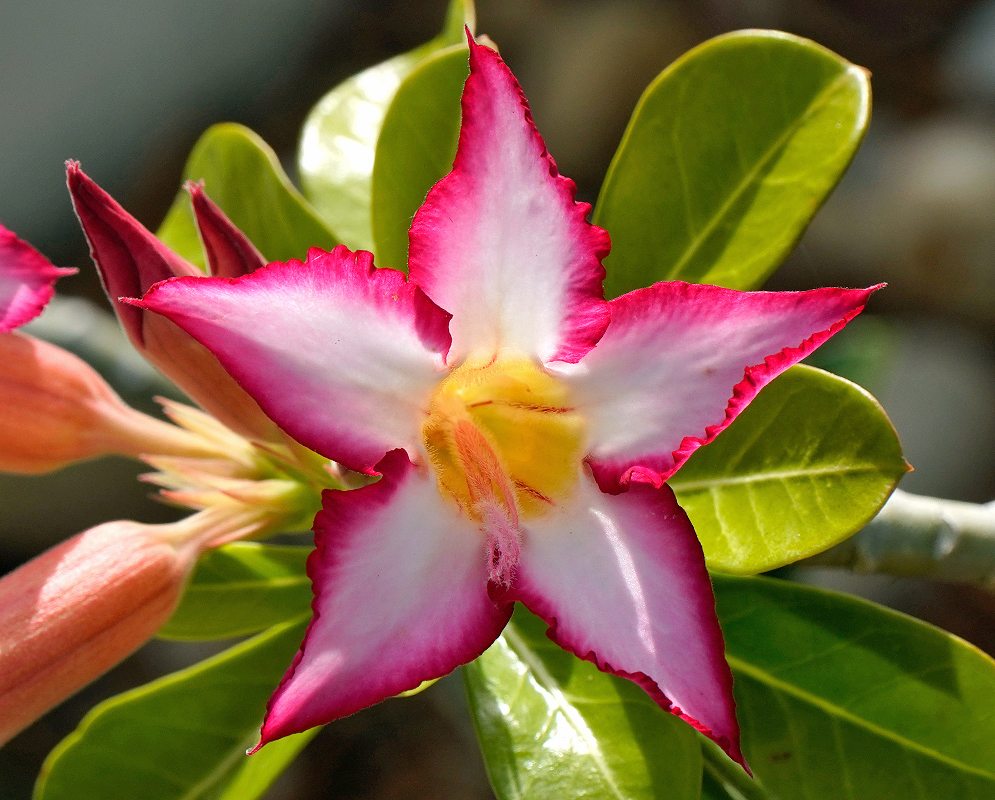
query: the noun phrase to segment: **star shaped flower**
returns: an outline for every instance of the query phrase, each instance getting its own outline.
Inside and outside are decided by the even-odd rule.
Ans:
[[[315,591],[313,620],[299,653],[270,702],[260,744],[345,715],[449,672],[481,654],[500,635],[517,600],[547,621],[552,640],[603,670],[635,680],[664,708],[693,723],[743,764],[728,668],[702,551],[690,522],[665,482],[697,448],[716,437],[771,379],[815,349],[861,310],[872,290],[824,289],[806,292],[750,293],[676,282],[661,283],[606,302],[601,291],[609,234],[585,221],[591,207],[575,201],[575,184],[560,175],[539,134],[519,85],[497,53],[472,41],[461,132],[453,171],[432,189],[411,226],[409,275],[375,267],[370,253],[311,250],[305,262],[275,263],[238,278],[177,277],[157,284],[134,306],[163,315],[207,347],[272,420],[302,444],[356,472],[381,478],[355,491],[327,490],[314,527],[317,547],[308,564]]]

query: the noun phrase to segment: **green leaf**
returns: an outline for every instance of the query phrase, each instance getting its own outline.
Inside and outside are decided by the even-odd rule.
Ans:
[[[704,769],[702,776],[702,800],[768,800],[770,796],[758,781],[747,775],[740,765],[734,762],[712,741],[700,734],[699,739],[701,743]]]
[[[545,636],[546,624],[519,605],[511,622],[492,647],[464,670],[470,704],[491,782],[500,800],[562,800],[566,798],[649,800],[656,798],[697,800],[700,795],[702,764],[697,734],[690,726],[660,709],[641,688],[627,680],[601,673],[592,665],[559,648]]]
[[[317,727],[272,742],[251,757],[239,759],[239,764],[226,781],[226,785],[220,794],[213,796],[211,800],[253,800],[261,796],[292,762],[301,751],[320,731],[322,727]]]
[[[309,738],[307,733],[279,746],[269,745],[254,756],[245,757],[245,750],[256,742],[267,699],[285,672],[299,646],[308,621],[304,618],[272,629],[199,664],[103,702],[87,714],[77,729],[47,757],[33,795],[36,800],[112,800],[126,797],[147,800],[216,800],[220,797],[243,800],[259,796]],[[234,783],[242,793],[229,791]]]
[[[459,133],[461,118],[460,97],[469,72],[468,52],[465,46],[459,45],[438,53],[426,60],[402,83],[386,116],[377,146],[373,172],[372,213],[373,232],[379,266],[407,271],[408,231],[415,213],[424,201],[429,189],[452,169]]]
[[[161,638],[194,640],[227,638],[248,635],[300,616],[308,611],[312,598],[311,584],[305,570],[307,559],[313,548],[290,546],[278,546],[255,543],[233,543],[207,552],[199,561],[180,604],[169,621],[158,633]]]
[[[931,626],[856,598],[768,579],[714,576],[718,614],[724,631],[747,760],[770,795],[781,800],[947,800],[995,797],[995,715],[991,712],[995,690],[995,662],[968,643]]]
[[[370,218],[371,186],[375,152],[385,114],[403,80],[426,58],[441,49],[464,41],[464,24],[474,30],[475,11],[472,0],[451,0],[443,32],[428,43],[361,72],[338,85],[322,98],[309,115],[303,127],[298,157],[298,167],[303,189],[323,217],[350,248],[373,251],[374,241]]]
[[[284,172],[275,153],[258,135],[242,125],[223,123],[210,127],[195,145],[184,170],[184,179],[204,182],[205,192],[248,237],[269,262],[304,258],[309,247],[333,248],[339,241],[304,198],[297,192]],[[158,233],[159,238],[180,255],[203,268],[206,262],[197,231],[188,192],[181,188]]]
[[[710,444],[699,449],[669,482],[698,532],[709,568],[742,575],[769,570],[824,550],[859,530],[876,514],[907,469],[896,433],[883,410],[865,390],[839,377],[808,366],[794,366],[768,385],[733,423]]]
[[[870,95],[868,73],[806,39],[779,32],[743,31],[717,37],[688,52],[658,76],[641,97],[604,182],[593,220],[610,232],[613,250],[607,260],[606,296],[612,297],[661,280],[683,280],[743,289],[758,287],[784,259],[849,163],[863,135],[869,119]]]

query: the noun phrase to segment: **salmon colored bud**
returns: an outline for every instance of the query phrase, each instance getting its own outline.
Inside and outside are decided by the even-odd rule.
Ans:
[[[89,365],[74,355],[51,344],[14,332],[0,334],[0,470],[23,473],[40,473],[57,469],[72,462],[112,453],[136,457],[147,454],[213,458],[225,455],[207,438],[141,413],[127,406]]]
[[[170,618],[199,555],[208,547],[255,531],[252,523],[214,509],[168,525],[146,525],[128,521],[108,522],[67,540],[0,579],[0,744],[9,740],[37,718],[132,653],[147,640]]]
[[[182,389],[187,395],[233,430],[248,437],[277,442],[283,441],[282,434],[249,396],[228,374],[208,350],[169,320],[123,301],[130,298],[140,298],[155,283],[177,276],[202,276],[200,270],[169,249],[84,173],[76,161],[67,163],[67,182],[73,203],[104,286],[123,328],[134,345],[148,360]]]
[[[202,184],[187,182],[186,187],[191,196],[192,205],[201,239],[212,275],[219,277],[233,278],[248,274],[261,267],[266,265],[266,261],[244,233],[240,231],[205,193]]]

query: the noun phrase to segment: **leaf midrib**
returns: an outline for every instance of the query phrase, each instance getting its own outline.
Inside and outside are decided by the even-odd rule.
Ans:
[[[831,475],[849,475],[884,471],[884,467],[874,464],[855,466],[836,465],[788,470],[757,472],[718,478],[690,481],[671,480],[667,482],[675,492],[686,492],[707,490],[727,486],[791,480],[799,478],[810,478]]]
[[[980,768],[974,767],[945,754],[930,748],[851,712],[796,685],[775,677],[769,672],[726,652],[726,658],[733,670],[742,672],[767,686],[818,708],[830,716],[844,720],[861,728],[868,732],[893,742],[904,748],[941,762],[951,767],[974,775],[995,782],[995,775]]]
[[[271,588],[289,588],[310,584],[310,578],[305,575],[298,575],[236,581],[220,581],[197,583],[191,583],[187,591],[195,592],[215,593],[219,592],[266,589]]]
[[[819,93],[805,109],[773,142],[740,181],[711,218],[688,245],[679,259],[667,271],[670,276],[678,275],[683,268],[698,252],[726,214],[748,187],[754,183],[760,171],[813,114],[828,103],[828,98],[851,77],[852,67],[848,67]]]

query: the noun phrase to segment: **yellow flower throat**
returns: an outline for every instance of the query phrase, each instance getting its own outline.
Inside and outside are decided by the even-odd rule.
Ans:
[[[521,534],[518,520],[543,515],[571,493],[579,476],[584,444],[584,431],[581,417],[572,407],[564,384],[530,359],[519,358],[465,363],[453,371],[440,385],[430,402],[428,415],[422,427],[423,442],[436,473],[439,490],[488,533],[492,546],[491,578],[501,583],[510,583]]]

